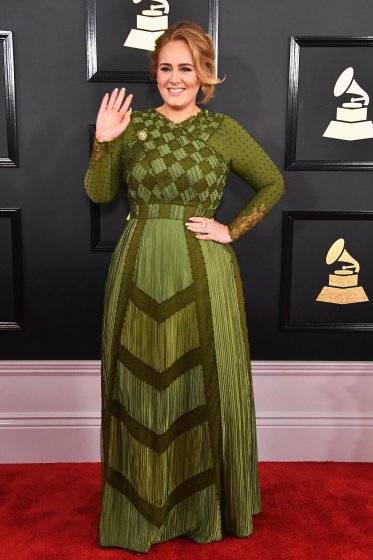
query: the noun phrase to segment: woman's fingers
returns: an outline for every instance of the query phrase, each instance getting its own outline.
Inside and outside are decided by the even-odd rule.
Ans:
[[[205,217],[197,216],[193,216],[189,218],[189,221],[198,222],[206,222],[208,219]]]
[[[205,217],[196,217],[198,216],[189,218],[189,221],[185,223],[186,228],[190,231],[196,233],[196,237],[200,240],[210,240],[215,241],[221,243],[230,243],[232,240],[229,233],[227,225],[221,223],[212,219],[208,219]]]
[[[119,90],[116,87],[108,98],[108,93],[104,98],[101,105],[100,110],[104,109],[117,111],[123,117],[126,112],[127,112],[132,101],[133,95],[131,94],[126,97],[125,95],[126,91],[124,87]],[[106,102],[106,107],[104,106]]]
[[[201,233],[199,232],[195,235],[200,239],[209,239],[207,240],[211,239],[211,234],[209,233]]]
[[[122,106],[119,110],[120,115],[123,116],[125,115],[129,108],[133,98],[133,94],[129,94],[124,101],[124,102]]]
[[[106,93],[103,98],[99,109],[99,113],[101,113],[105,111],[107,107],[109,95],[110,94]]]
[[[117,87],[113,90],[111,94],[106,93],[103,98],[100,106],[99,111],[110,110],[122,111],[123,107],[122,103],[125,97],[126,90],[123,86],[119,91]],[[125,111],[128,110],[129,105],[132,100],[133,95],[129,94],[125,100]]]
[[[121,107],[123,100],[125,96],[125,89],[124,87],[119,90],[119,91],[116,99],[114,103],[113,108],[114,110],[119,111]]]
[[[194,223],[190,225],[187,224],[186,226],[190,231],[197,232],[204,232],[209,229],[208,225],[202,224],[200,223],[196,224]]]
[[[118,95],[118,88],[115,88],[112,92],[110,96],[108,101],[107,108],[108,110],[112,110],[117,99]]]
[[[185,224],[187,228],[191,230],[192,231],[204,231],[213,221],[208,219],[204,217],[191,217],[187,223]]]

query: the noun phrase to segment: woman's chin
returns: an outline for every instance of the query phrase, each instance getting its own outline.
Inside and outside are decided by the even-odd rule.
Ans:
[[[179,109],[187,108],[188,107],[196,104],[196,100],[194,99],[190,99],[190,100],[180,97],[166,96],[168,97],[164,99],[164,103],[170,107],[170,108]]]

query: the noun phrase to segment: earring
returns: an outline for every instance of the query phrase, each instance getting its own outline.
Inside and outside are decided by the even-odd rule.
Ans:
[[[201,89],[204,94],[206,94],[207,90],[207,86],[206,84],[202,84]]]

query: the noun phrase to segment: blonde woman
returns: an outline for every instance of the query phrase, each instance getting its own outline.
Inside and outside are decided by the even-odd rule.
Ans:
[[[252,515],[261,512],[255,411],[245,314],[240,273],[231,243],[253,227],[265,216],[283,194],[283,179],[277,167],[250,135],[231,117],[204,109],[220,79],[215,78],[214,51],[210,37],[196,23],[179,22],[158,38],[152,57],[152,67],[162,101],[161,106],[144,111],[132,111],[132,97],[120,88],[104,96],[97,118],[94,147],[85,179],[85,190],[95,203],[112,201],[124,182],[130,205],[130,217],[115,249],[107,279],[102,337],[102,495],[99,531],[101,547],[119,547],[145,553],[153,544],[184,535],[199,543],[221,540],[225,533],[247,538],[253,531]],[[257,191],[249,202],[228,225],[215,220],[214,215],[223,193],[227,175],[231,170]],[[202,108],[196,101],[201,88]]]

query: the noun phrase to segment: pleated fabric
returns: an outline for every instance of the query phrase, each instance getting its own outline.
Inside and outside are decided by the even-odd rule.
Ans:
[[[209,288],[217,362],[222,422],[222,467],[223,493],[225,497],[225,507],[223,511],[224,525],[227,531],[238,536],[245,536],[252,533],[252,515],[261,511],[261,505],[257,463],[258,457],[256,431],[255,407],[248,349],[245,344],[246,325],[240,319],[244,319],[242,300],[240,306],[237,292],[241,286],[235,284],[241,281],[234,277],[238,267],[235,255],[228,247],[212,242],[204,242],[201,246],[206,266],[207,279]]]
[[[183,220],[166,218],[132,219],[113,259],[107,283],[103,342],[108,366],[114,373],[105,380],[103,389],[109,387],[103,408],[103,416],[107,421],[104,439],[104,482],[100,521],[100,545],[117,546],[145,553],[155,543],[185,534],[199,543],[222,539],[224,532],[246,537],[253,531],[251,515],[260,511],[260,496],[258,479],[255,416],[250,367],[235,272],[235,256],[227,247],[208,241],[201,243],[185,228]]]

